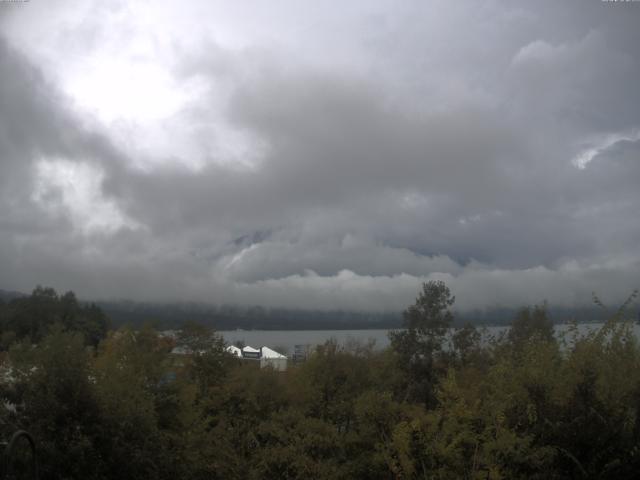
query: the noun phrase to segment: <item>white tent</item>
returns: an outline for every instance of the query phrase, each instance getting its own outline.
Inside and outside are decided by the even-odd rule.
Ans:
[[[270,367],[278,371],[286,371],[287,367],[287,357],[269,348],[270,347],[263,346],[261,349],[261,368]]]
[[[242,357],[247,358],[260,359],[261,353],[260,355],[260,350],[254,348],[250,346],[246,346],[242,348]]]
[[[226,346],[226,351],[234,356],[242,358],[242,353],[241,349],[235,346],[231,345],[227,347]]]

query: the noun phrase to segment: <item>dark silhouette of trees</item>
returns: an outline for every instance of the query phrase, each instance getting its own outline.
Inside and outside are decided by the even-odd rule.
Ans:
[[[403,323],[404,329],[390,333],[391,346],[398,356],[398,368],[405,373],[406,381],[406,391],[407,399],[421,402],[428,406],[432,406],[435,400],[435,391],[438,375],[443,366],[440,362],[444,339],[453,321],[453,316],[450,309],[456,300],[443,281],[430,281],[423,284],[422,289],[414,304],[407,308],[403,313]]]
[[[46,336],[54,325],[59,324],[64,330],[81,333],[87,345],[97,346],[100,341],[105,338],[109,325],[109,321],[101,309],[94,304],[83,305],[78,301],[74,293],[70,291],[60,296],[53,288],[37,286],[29,296],[11,299],[6,305],[0,307],[0,339],[2,348],[7,349],[13,342],[27,339],[33,343],[37,343]]]

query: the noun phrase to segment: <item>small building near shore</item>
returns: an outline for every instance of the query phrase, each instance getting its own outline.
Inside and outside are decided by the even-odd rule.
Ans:
[[[260,363],[260,367],[263,368],[267,367],[272,368],[277,371],[287,371],[287,357],[269,348],[270,347],[263,346],[260,351],[261,351]]]
[[[225,347],[226,352],[239,359],[251,362],[259,362],[260,368],[272,368],[277,371],[286,371],[288,359],[285,355],[281,354],[270,348],[265,346],[258,349],[248,346],[242,348],[232,345]],[[193,352],[188,347],[179,345],[174,347],[171,353],[177,357],[193,355]]]

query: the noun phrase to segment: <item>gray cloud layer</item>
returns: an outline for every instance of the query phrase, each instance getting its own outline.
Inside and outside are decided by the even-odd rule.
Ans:
[[[1,7],[0,78],[0,288],[27,289],[40,282],[73,289],[85,296],[196,300],[316,308],[397,309],[411,302],[422,280],[446,279],[463,309],[547,301],[567,306],[587,303],[593,290],[616,302],[640,285],[640,96],[639,5],[600,2],[416,3],[400,6],[385,2],[355,4],[343,13],[324,7],[309,13],[289,4],[257,5],[254,12],[204,1],[179,11],[162,2],[144,6],[151,12],[145,24],[129,6],[55,2],[54,24],[43,22],[42,5]],[[168,87],[145,104],[145,95],[165,73]],[[79,95],[86,86],[99,85],[98,93]],[[93,78],[90,69],[114,64]]]

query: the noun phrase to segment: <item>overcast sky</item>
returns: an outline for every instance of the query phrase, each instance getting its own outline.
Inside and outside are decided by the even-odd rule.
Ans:
[[[128,298],[140,300],[185,300],[303,308],[393,310],[411,304],[424,280],[443,279],[452,288],[460,309],[548,302],[569,307],[589,303],[594,290],[608,303],[620,302],[640,283],[640,2],[564,1],[352,1],[348,2],[254,1],[35,1],[0,3],[0,289],[30,291],[37,283],[75,291],[83,298]]]

